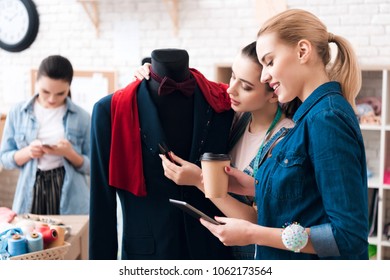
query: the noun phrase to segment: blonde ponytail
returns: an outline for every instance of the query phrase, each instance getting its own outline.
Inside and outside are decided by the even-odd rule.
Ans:
[[[336,43],[338,52],[334,61],[328,68],[328,73],[331,80],[337,81],[341,84],[343,95],[356,111],[356,107],[355,100],[361,88],[362,80],[360,67],[358,63],[357,58],[351,45],[344,37],[338,36],[332,34],[333,40],[328,43]]]

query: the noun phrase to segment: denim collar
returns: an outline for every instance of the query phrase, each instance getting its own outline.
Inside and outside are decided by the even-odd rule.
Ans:
[[[314,90],[300,106],[296,112],[293,117],[293,122],[297,123],[305,116],[308,111],[324,97],[330,94],[340,94],[341,96],[341,86],[338,82],[332,81],[330,82],[324,83]]]
[[[21,109],[24,111],[32,112],[33,110],[33,105],[35,101],[35,100],[38,96],[38,93],[32,97],[32,98],[25,102]],[[68,96],[65,102],[67,111],[69,111],[73,113],[77,112],[77,110],[76,106],[71,100]]]

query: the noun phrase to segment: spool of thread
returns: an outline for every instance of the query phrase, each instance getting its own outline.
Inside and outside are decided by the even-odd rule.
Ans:
[[[37,232],[41,232],[41,233],[50,229],[49,225],[46,223],[36,223],[35,227],[35,231]]]
[[[54,229],[50,229],[49,225],[44,223],[39,223],[41,224],[37,224],[35,228],[36,232],[40,232],[42,235],[44,245],[44,249],[48,248],[49,244],[51,243],[58,238],[58,232]]]
[[[15,256],[25,254],[27,253],[27,245],[25,237],[19,234],[15,234],[11,236],[13,237],[8,238],[8,252],[11,256]]]
[[[52,242],[58,239],[58,233],[55,229],[51,229],[49,228],[48,230],[41,232],[42,234],[44,245],[45,250]]]
[[[62,246],[64,244],[65,236],[65,228],[60,226],[50,226],[50,229],[56,231],[58,236],[56,240],[55,240],[49,244],[48,243],[48,248],[54,248],[52,247]]]
[[[28,252],[32,252],[39,251],[44,249],[44,244],[43,240],[42,233],[38,232],[32,232],[26,236],[27,244],[27,248]]]

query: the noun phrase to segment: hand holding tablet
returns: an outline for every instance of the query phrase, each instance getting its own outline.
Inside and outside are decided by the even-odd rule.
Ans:
[[[220,225],[223,224],[219,222],[205,214],[199,210],[192,206],[186,202],[178,200],[173,199],[169,199],[170,203],[180,208],[184,211],[186,212],[197,219],[202,218],[207,221],[216,225]]]

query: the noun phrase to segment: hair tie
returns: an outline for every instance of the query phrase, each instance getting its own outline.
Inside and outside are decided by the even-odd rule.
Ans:
[[[333,33],[329,32],[328,33],[328,42],[334,42],[335,41],[335,37]]]

